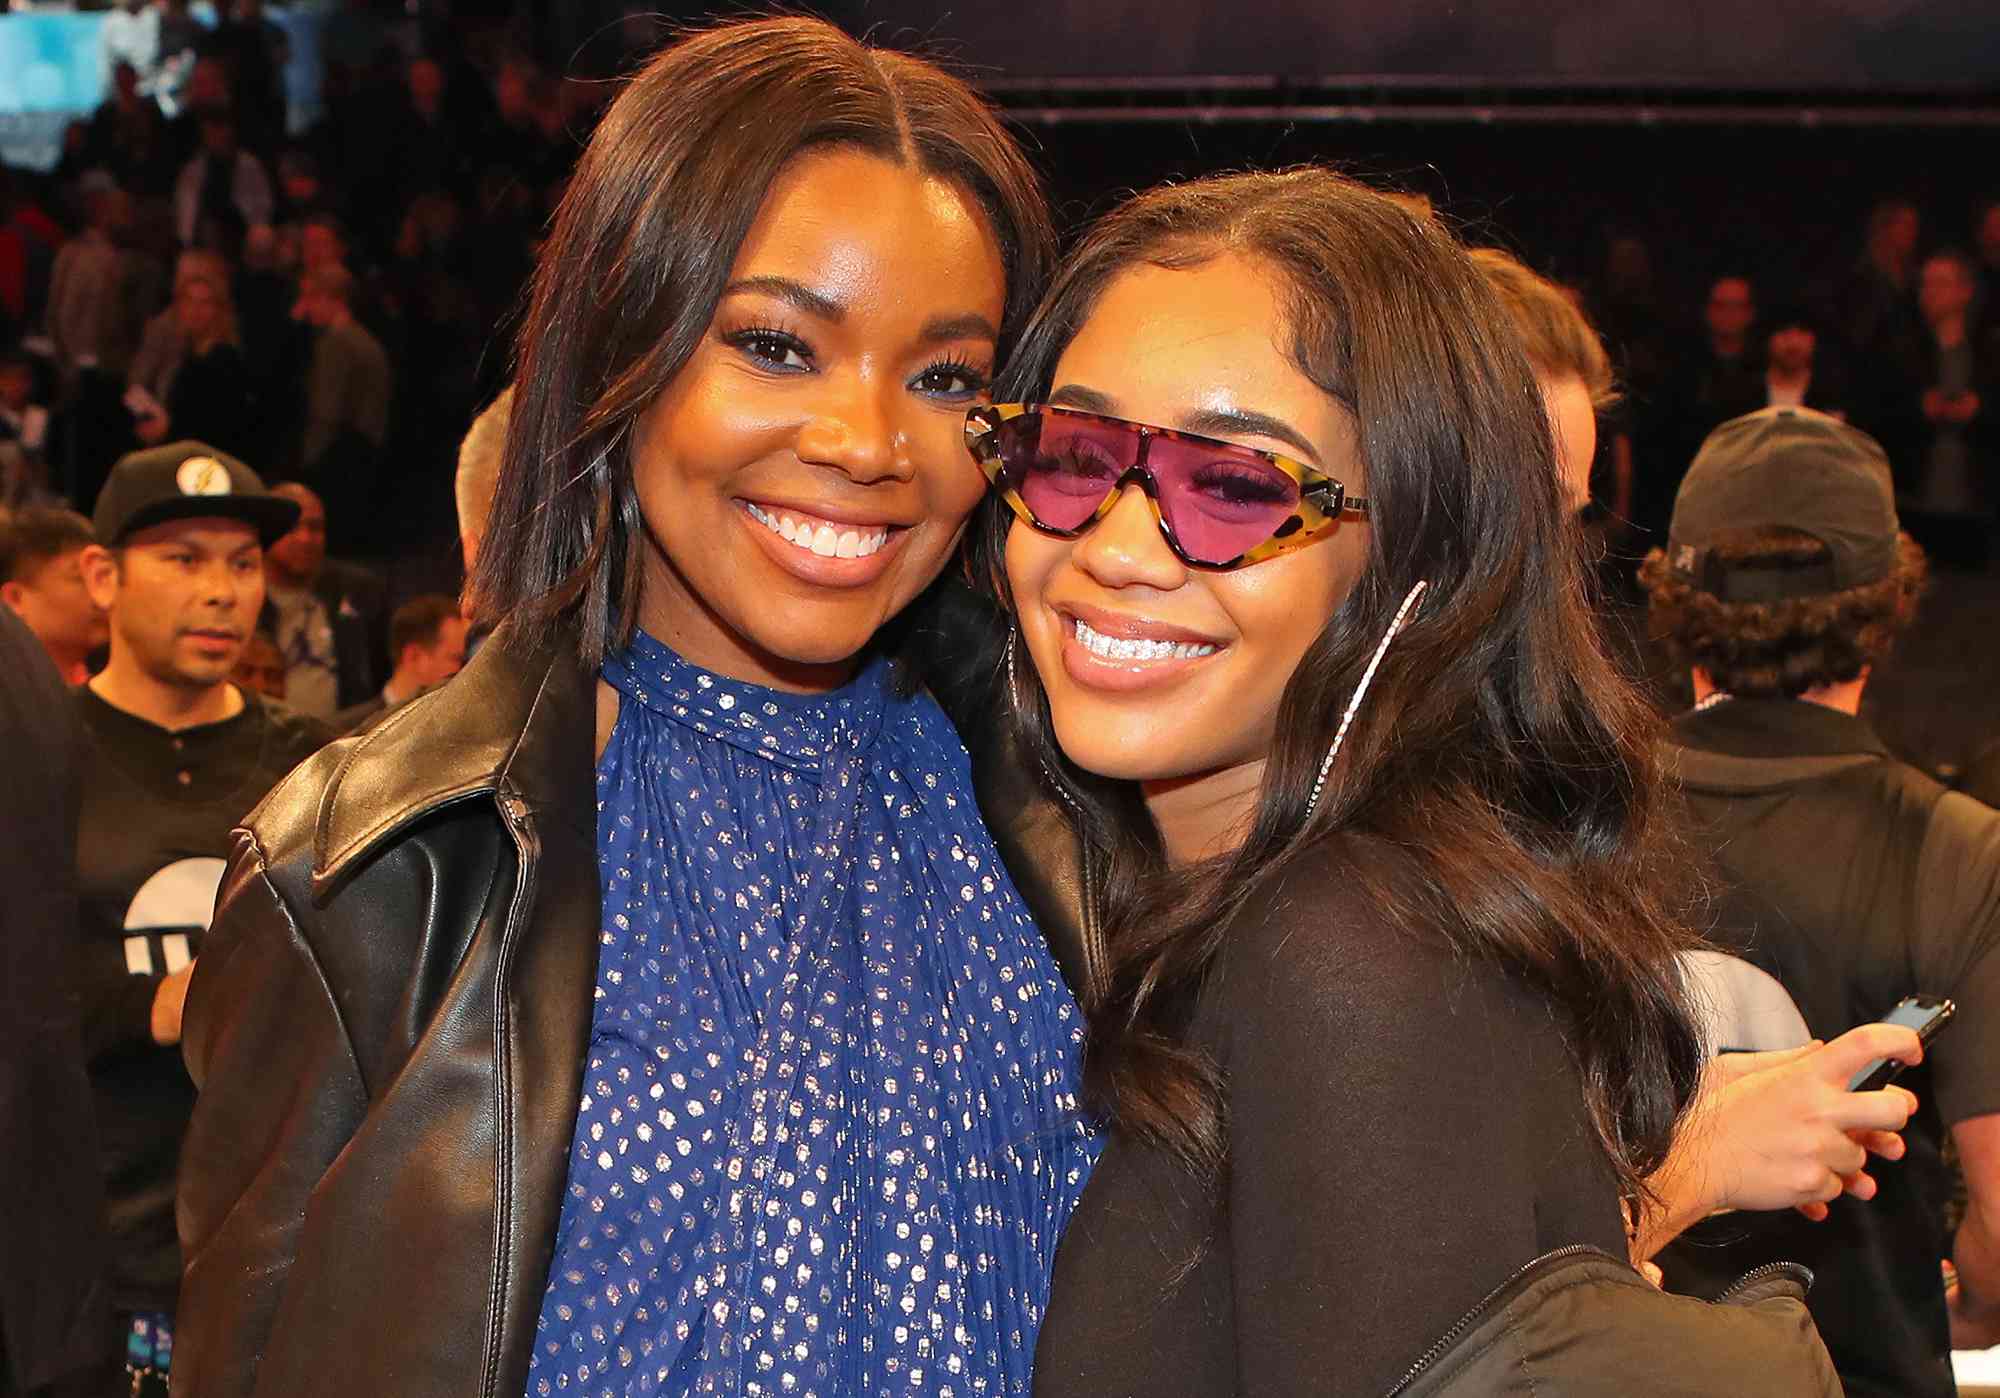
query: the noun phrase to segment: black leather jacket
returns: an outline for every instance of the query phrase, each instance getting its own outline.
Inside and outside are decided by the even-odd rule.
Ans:
[[[393,1394],[400,1398],[512,1398],[523,1390],[560,1209],[591,1018],[600,920],[593,769],[594,679],[564,647],[522,651],[499,641],[485,645],[456,680],[315,756],[272,792],[240,833],[185,1009],[185,1057],[202,1091],[183,1152],[179,1213],[185,1264],[172,1383],[177,1398]],[[1552,1310],[1515,1303],[1467,1332],[1533,1342],[1544,1358],[1525,1369],[1541,1395],[1734,1392],[1733,1387],[1659,1385],[1619,1356],[1663,1324],[1661,1308],[1614,1276],[1590,1277],[1591,1306]],[[1022,889],[1043,911],[1059,961],[1079,985],[1103,964],[1080,917],[1083,866],[1067,828],[1022,764],[988,742],[974,742],[982,804]],[[1837,1395],[1822,1348],[1796,1299],[1769,1299],[1721,1354],[1769,1393]],[[1682,1304],[1655,1355],[1722,1337],[1699,1302]],[[1419,1391],[1483,1394],[1492,1360],[1432,1367],[1471,1379]],[[975,740],[994,731],[961,709]]]
[[[370,733],[326,748],[275,789],[240,832],[186,1007],[183,1046],[201,1095],[183,1152],[179,1212],[185,1267],[171,1386],[178,1396],[397,1394],[465,1398],[522,1393],[557,1223],[591,1017],[600,912],[593,783],[594,679],[562,648],[527,654],[489,643],[453,683],[397,711]]]

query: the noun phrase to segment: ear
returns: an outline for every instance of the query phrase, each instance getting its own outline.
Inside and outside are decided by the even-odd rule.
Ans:
[[[115,553],[99,545],[89,545],[81,552],[79,565],[86,590],[93,604],[101,611],[109,611],[115,601],[121,580],[119,559]]]
[[[21,611],[27,592],[26,584],[18,581],[0,582],[0,601],[16,612]]]

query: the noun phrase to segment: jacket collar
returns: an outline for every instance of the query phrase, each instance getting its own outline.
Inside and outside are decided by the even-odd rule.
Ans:
[[[594,679],[567,636],[535,642],[516,638],[505,628],[484,644],[453,681],[395,711],[350,747],[322,796],[316,825],[312,882],[315,895],[326,896],[350,869],[400,830],[449,804],[481,797],[523,803],[514,813],[595,831],[593,787],[590,781],[595,724]]]
[[[1672,722],[1670,737],[1675,745],[1728,756],[1759,758],[1820,757],[1855,755],[1889,757],[1888,749],[1866,720],[1819,704],[1798,700],[1774,698],[1770,699],[1734,699],[1682,715]]]

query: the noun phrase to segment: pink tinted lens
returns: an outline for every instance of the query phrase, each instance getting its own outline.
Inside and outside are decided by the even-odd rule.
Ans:
[[[1289,474],[1252,452],[1161,437],[1152,440],[1146,462],[1156,482],[1161,512],[1185,555],[1201,563],[1229,563],[1272,538],[1299,504],[1299,485]]]
[[[1083,527],[1137,458],[1138,434],[1119,426],[1057,413],[1034,413],[1010,420],[1001,430],[1001,454],[1005,469],[1002,483],[1013,486],[1037,521],[1049,528],[1069,532]]]

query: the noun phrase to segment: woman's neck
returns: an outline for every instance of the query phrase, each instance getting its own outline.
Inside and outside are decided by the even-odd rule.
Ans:
[[[1240,846],[1247,836],[1261,790],[1266,763],[1262,758],[1198,775],[1141,784],[1144,802],[1159,831],[1170,864],[1183,865],[1222,855]]]

